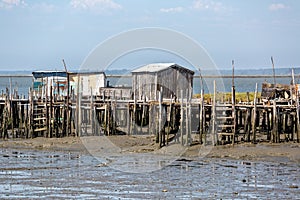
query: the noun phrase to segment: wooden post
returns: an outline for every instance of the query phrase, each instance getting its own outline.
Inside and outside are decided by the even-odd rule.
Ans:
[[[49,112],[48,99],[49,101],[48,97],[47,86],[46,89],[45,102],[46,116],[46,132],[45,137],[49,137],[49,129],[50,119]]]
[[[66,107],[67,105],[67,111],[66,109],[67,114],[66,117],[67,125],[66,129],[67,131],[66,135],[69,136],[70,136],[71,132],[71,122],[70,109],[71,111],[70,104],[70,76],[68,72],[67,73],[67,103]]]
[[[236,100],[235,91],[234,74],[234,60],[232,60],[232,94],[231,98],[232,108],[232,122],[234,126],[233,127],[232,134],[233,132],[232,140],[232,144],[234,144],[235,140],[235,136],[237,127],[236,120],[237,122],[236,115],[236,111],[235,104]]]
[[[30,128],[30,138],[33,138],[34,132],[34,126],[33,122],[34,123],[33,119],[34,115],[34,103],[33,92],[34,91],[30,90],[30,101],[29,99],[30,103],[30,116],[29,120]]]
[[[77,76],[78,77],[77,82],[78,80],[77,85],[77,95],[76,104],[77,102],[76,107],[76,117],[77,115],[76,122],[76,136],[79,137],[80,137],[81,133],[81,93],[82,95],[81,90],[81,81],[79,73]]]
[[[104,128],[104,135],[109,135],[108,130],[109,130],[108,127],[108,115],[107,117],[108,113],[107,109],[108,111],[108,107],[107,103],[104,103],[104,120],[103,124]]]
[[[143,97],[142,107],[141,105],[142,115],[141,120],[140,133],[143,133],[143,127],[145,116],[145,109],[146,105],[145,107],[146,101],[145,97],[144,99]]]
[[[297,138],[296,134],[297,136],[297,132],[296,117],[296,111],[294,115],[294,113],[291,114],[291,121],[292,133],[291,140],[293,141]]]
[[[272,65],[273,73],[273,77],[274,83],[274,87],[276,87],[276,83],[275,70],[274,61],[272,55],[271,58]]]
[[[153,113],[152,109],[153,111],[153,107],[150,101],[149,105],[148,114],[149,118],[148,116],[149,120],[148,129],[148,135],[150,135],[154,132],[152,132],[153,124],[152,126],[153,120]]]
[[[12,137],[13,138],[15,138],[14,131],[14,125],[13,110],[13,101],[12,86],[12,79],[10,76],[9,81],[10,86],[9,93],[9,119],[11,127]]]
[[[216,144],[216,130],[217,132],[216,127],[216,83],[215,79],[213,83],[214,93],[213,99],[212,112],[212,145],[215,146]]]
[[[189,117],[189,104],[188,106],[189,96],[188,98],[189,94],[189,92],[190,91],[186,90],[186,101],[185,106],[186,104],[186,108],[185,111],[186,109],[185,115],[186,113],[185,117],[186,115],[186,127],[185,131],[186,132],[185,135],[186,133],[185,137],[186,135],[185,144],[187,147],[189,144],[189,136],[190,132],[189,127],[189,120],[190,122]]]
[[[276,102],[274,99],[273,104],[273,121],[272,125],[273,123],[272,137],[272,141],[276,143],[277,141],[277,134],[278,130],[277,125],[278,127],[277,120],[277,111]]]
[[[107,106],[107,110],[106,108],[107,112],[107,131],[108,135],[111,135],[112,131],[111,133],[111,114],[112,102],[110,92],[110,90],[108,91],[110,98],[111,99],[107,100],[107,104],[106,104]]]
[[[300,110],[299,106],[300,108],[299,103],[299,92],[297,87],[296,94],[296,117],[297,123],[296,121],[297,125],[296,124],[297,130],[296,128],[297,132],[297,141],[299,144],[300,140],[300,115],[299,111],[300,113],[299,108]]]
[[[95,121],[94,107],[93,90],[91,86],[90,101],[90,121],[92,134],[94,137],[95,133],[95,126],[94,119]]]
[[[232,122],[234,126],[233,127],[232,133],[233,133],[232,139],[232,143],[233,145],[235,141],[235,137],[237,126],[236,112],[235,103],[235,86],[232,86]]]
[[[252,132],[253,134],[252,143],[255,143],[256,141],[256,120],[257,114],[256,116],[257,105],[256,101],[257,97],[258,84],[256,83],[255,93],[254,96],[254,101],[253,99],[254,103],[253,111],[252,120]]]
[[[180,124],[180,132],[181,144],[183,147],[183,114],[184,110],[183,105],[183,90],[179,91],[181,92],[180,95],[181,93],[180,107],[181,111],[180,109],[180,117],[181,115]]]
[[[203,122],[204,106],[204,92],[203,79],[201,73],[200,71],[200,74],[200,89],[201,87],[200,96],[200,102],[199,119],[199,142],[200,144],[204,143],[202,141],[204,126],[203,128],[204,124]],[[200,70],[199,68],[199,72]]]
[[[249,92],[246,92],[247,100],[247,104],[249,104],[250,100]]]
[[[298,88],[295,84],[294,69],[293,67],[292,72],[292,81],[293,85],[296,95],[296,129],[297,141],[299,144],[300,140],[300,113],[299,108],[300,110],[299,105],[299,93]]]
[[[266,111],[266,116],[267,114],[266,118],[267,128],[267,140],[270,141],[271,141],[271,122],[270,118],[271,114],[268,108]]]
[[[158,119],[159,123],[158,133],[159,139],[159,147],[162,147],[162,87],[161,90],[159,92],[159,121]]]
[[[132,134],[136,134],[137,133],[136,128],[136,110],[137,102],[136,95],[134,95],[134,103],[133,107],[132,120],[132,124],[131,128],[132,126],[132,131],[131,132]]]
[[[191,97],[192,93],[192,88],[190,88],[189,91],[191,92],[189,92],[188,111],[188,118],[189,124],[188,131],[189,129],[188,134],[188,144],[189,146],[192,142],[192,112],[191,114],[192,108],[191,102],[192,96]]]
[[[203,104],[203,116],[202,114],[203,118],[203,124],[202,122],[203,132],[202,137],[203,139],[204,137],[203,142],[204,147],[207,143],[207,136],[206,121],[206,113],[209,111],[205,110],[205,106]]]
[[[30,113],[31,115],[30,111],[31,97],[31,91],[29,87],[28,94],[28,101],[26,105],[26,139],[28,139],[30,134],[31,128],[31,123],[30,116],[31,118]]]
[[[111,116],[112,129],[112,133],[115,134],[116,132],[116,118],[117,120],[116,113],[117,115],[116,108],[117,110],[116,97],[115,90],[113,90],[113,94],[112,109],[113,112]]]
[[[130,109],[130,102],[128,102],[127,105],[127,120],[126,118],[127,126],[127,135],[128,135],[132,134],[130,132],[131,127],[130,129],[131,125],[130,127],[131,122]]]
[[[48,137],[52,138],[53,132],[53,126],[54,122],[53,117],[53,88],[51,84],[50,89],[50,112],[49,110],[50,115],[49,130]]]
[[[171,94],[170,107],[170,109],[168,115],[168,120],[167,118],[168,123],[168,127],[167,134],[166,144],[168,145],[169,135],[171,122],[172,114],[172,108],[173,98]]]
[[[7,138],[8,140],[8,133],[9,123],[11,123],[10,121],[9,104],[9,96],[7,96],[8,94],[8,90],[6,87],[6,94],[7,94],[5,98],[5,102],[3,114],[2,119],[3,120],[2,123],[3,139]]]
[[[135,105],[132,105],[131,115],[130,120],[130,127],[129,125],[130,129],[130,132],[129,130],[130,135],[133,135],[134,134],[134,130],[135,124],[134,125],[135,121],[135,110],[134,112],[135,108],[134,110]],[[135,103],[135,100],[134,101]]]

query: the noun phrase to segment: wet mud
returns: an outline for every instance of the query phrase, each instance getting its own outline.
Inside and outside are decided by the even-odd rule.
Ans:
[[[300,163],[281,160],[274,162],[257,160],[253,161],[239,159],[215,158],[199,157],[187,158],[181,157],[158,170],[143,173],[128,173],[110,166],[115,165],[123,165],[119,168],[130,167],[134,171],[133,155],[127,154],[115,163],[95,158],[89,155],[78,152],[69,152],[10,149],[0,149],[0,199],[7,199],[121,199],[220,199],[295,199],[300,198]],[[162,160],[151,157],[152,162],[159,165]],[[136,159],[137,165],[140,159]]]

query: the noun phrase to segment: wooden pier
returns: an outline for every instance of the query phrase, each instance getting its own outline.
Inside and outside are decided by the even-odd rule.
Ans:
[[[300,142],[300,110],[298,85],[295,84],[293,70],[292,74],[292,84],[288,85],[276,84],[274,74],[274,84],[263,84],[263,98],[258,98],[258,85],[256,84],[255,93],[253,99],[248,96],[246,101],[237,100],[234,79],[234,61],[232,61],[232,87],[230,98],[226,97],[221,91],[217,91],[216,81],[213,85],[213,92],[209,98],[204,99],[204,87],[203,80],[200,73],[201,89],[199,97],[193,96],[193,80],[194,72],[188,69],[173,63],[159,63],[146,65],[132,72],[132,87],[111,87],[106,79],[105,72],[85,72],[71,73],[66,71],[45,71],[33,72],[34,81],[33,88],[29,89],[28,99],[21,98],[16,91],[12,92],[11,88],[0,95],[0,138],[4,139],[13,138],[57,137],[57,138],[70,136],[77,137],[85,136],[116,135],[149,135],[156,136],[156,141],[160,147],[173,143],[179,143],[185,146],[196,144],[211,145],[234,144],[244,142],[258,143],[262,141],[276,143],[287,141]]]
[[[73,89],[68,97],[56,95],[52,95],[43,98],[36,96],[31,92],[28,99],[20,98],[9,94],[8,89],[6,94],[2,94],[0,101],[0,135],[1,139],[14,138],[24,138],[44,137],[48,138],[73,136],[75,137],[95,135],[116,135],[120,134],[133,135],[156,135],[156,141],[161,147],[173,143],[180,143],[187,146],[193,144],[213,145],[230,144],[245,142],[257,143],[262,141],[276,143],[287,141],[300,142],[299,98],[286,100],[280,99],[265,101],[255,98],[246,102],[236,102],[234,88],[231,99],[225,99],[215,90],[209,101],[199,98],[193,98],[181,91],[181,98],[170,97],[169,99],[163,98],[159,91],[159,101],[149,101],[123,98],[122,94],[117,95],[108,88],[102,95],[82,96],[82,93],[75,94]]]

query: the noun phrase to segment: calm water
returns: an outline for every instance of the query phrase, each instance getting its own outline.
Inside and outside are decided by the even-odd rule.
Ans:
[[[0,92],[4,92],[5,94],[6,88],[10,91],[10,84],[11,82],[11,87],[12,93],[14,90],[18,91],[19,96],[20,95],[25,95],[27,98],[29,90],[29,89],[32,85],[32,77],[15,77],[11,76],[13,77],[0,77]]]
[[[72,153],[33,151],[25,150],[0,149],[0,199],[7,199],[84,199],[203,199],[296,199],[300,198],[300,167],[299,163],[271,162],[252,162],[240,160],[214,159],[201,158],[194,160],[179,159],[167,166],[159,170],[147,173],[128,173],[116,170],[108,166],[101,165],[99,161],[90,156]],[[123,159],[125,163],[117,163],[121,165],[126,165],[126,155]]]
[[[28,96],[29,89],[32,85],[32,77],[0,77],[0,91],[6,92],[6,88],[10,89],[10,79],[12,86],[12,92],[14,89],[18,91],[18,94]],[[265,81],[269,81],[267,82],[273,83],[273,78],[236,78],[235,80],[236,92],[251,92],[255,91],[255,84],[258,83],[258,90],[261,91],[261,84]],[[212,86],[215,79],[217,83],[217,87],[220,91],[224,91],[223,86],[226,92],[231,92],[231,85],[232,81],[231,78],[225,78],[221,79],[217,78],[205,78],[204,81],[205,89],[205,93],[213,93]],[[109,78],[110,84],[115,86],[120,85],[131,86],[131,78]],[[200,82],[199,78],[194,78],[194,94],[200,93]],[[275,82],[285,84],[290,84],[292,78],[277,78]]]

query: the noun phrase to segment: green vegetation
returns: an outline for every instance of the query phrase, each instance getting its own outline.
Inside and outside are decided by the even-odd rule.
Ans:
[[[246,102],[248,101],[248,97],[247,97],[249,94],[249,101],[253,101],[254,97],[254,92],[249,92],[247,96],[247,92],[236,92],[236,102]],[[228,93],[217,93],[216,98],[217,101],[231,101],[231,92],[226,92]],[[204,94],[204,99],[205,101],[209,101],[213,98],[213,94]],[[196,98],[200,98],[201,96],[200,94],[196,94],[192,97]],[[257,98],[260,98],[261,94],[260,92],[258,93],[257,94]]]

